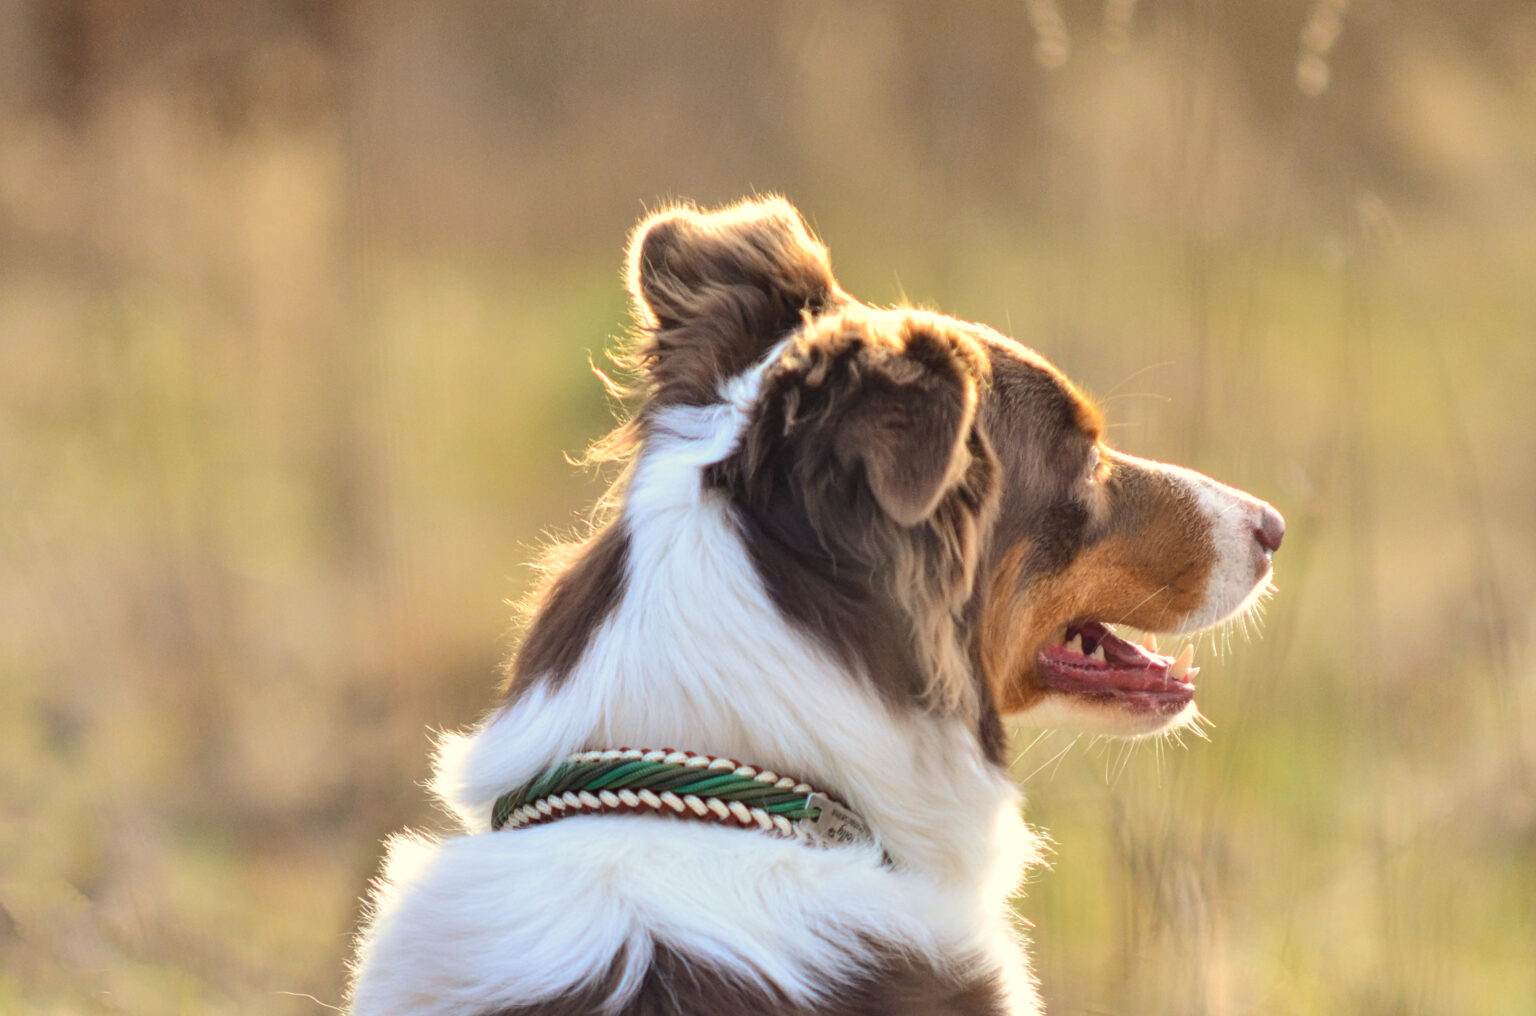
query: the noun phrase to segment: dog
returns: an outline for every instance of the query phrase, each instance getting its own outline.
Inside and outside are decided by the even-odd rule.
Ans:
[[[833,277],[827,252],[787,201],[766,197],[715,211],[673,206],[642,221],[628,246],[627,279],[635,315],[639,406],[611,441],[626,463],[606,519],[551,572],[535,599],[500,702],[476,728],[439,744],[433,789],[465,828],[444,839],[406,832],[391,839],[358,942],[349,1001],[354,1016],[612,1016],[1029,1014],[1041,1007],[1010,901],[1040,849],[1008,774],[1003,719],[1140,738],[1195,721],[1192,651],[1171,656],[1109,627],[1114,622],[1152,633],[1194,633],[1244,613],[1268,592],[1285,523],[1269,504],[1189,470],[1110,449],[1095,405],[1039,354],[991,329],[919,309],[874,307],[848,296]]]

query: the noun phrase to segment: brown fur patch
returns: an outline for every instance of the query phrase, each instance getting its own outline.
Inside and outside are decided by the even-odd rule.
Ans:
[[[987,364],[974,340],[944,319],[922,314],[851,309],[811,322],[778,364],[768,370],[753,416],[732,455],[706,470],[706,482],[730,493],[751,556],[779,609],[846,663],[863,671],[895,702],[977,712],[980,703],[967,660],[968,627],[963,617],[996,505],[997,461],[974,422],[979,392],[987,379]]]
[[[611,523],[588,542],[569,549],[569,560],[550,568],[548,582],[535,594],[529,625],[518,651],[507,668],[507,679],[502,690],[504,699],[514,698],[532,679],[543,677],[558,683],[574,668],[598,628],[617,605],[622,594],[629,551],[629,536],[621,521]]]
[[[826,248],[812,236],[796,210],[781,198],[768,198],[707,212],[688,207],[669,208],[648,218],[636,230],[630,243],[627,276],[641,338],[639,357],[648,379],[648,403],[702,405],[719,402],[718,385],[759,361],[770,346],[800,324],[804,314],[820,312],[845,299],[832,275]]]
[[[993,384],[981,411],[984,425],[1002,464],[1004,480],[1003,502],[993,544],[994,562],[1022,539],[1029,539],[1043,554],[1065,563],[1075,553],[1087,518],[1079,487],[1084,475],[1084,463],[1099,436],[1098,412],[1062,374],[1034,352],[1003,336],[988,332],[986,347],[991,359]]]
[[[726,973],[660,946],[636,994],[626,1005],[615,1009],[602,1008],[617,983],[619,964],[597,982],[565,996],[539,1003],[496,1010],[486,1016],[746,1016],[1004,1016],[1006,1011],[998,978],[993,974],[945,975],[932,965],[909,955],[893,955],[874,946],[857,973],[830,989],[825,1003],[810,1006],[794,1004],[781,993]]]

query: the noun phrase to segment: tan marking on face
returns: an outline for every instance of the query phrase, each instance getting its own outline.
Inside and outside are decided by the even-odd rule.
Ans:
[[[980,625],[980,652],[982,669],[1001,712],[1015,712],[1032,705],[1044,692],[1038,689],[1027,689],[1020,681],[1007,679],[1032,667],[1033,643],[1020,635],[1019,627],[1021,575],[1030,549],[1028,542],[1021,542],[1008,550],[988,578]]]
[[[1204,602],[1208,578],[1216,557],[1209,525],[1186,490],[1158,480],[1152,472],[1134,463],[1114,462],[1117,482],[1113,491],[1104,493],[1096,512],[1108,513],[1096,523],[1108,529],[1108,534],[1079,552],[1065,568],[1045,575],[1028,575],[1030,544],[1023,540],[1003,554],[988,579],[988,599],[982,611],[980,657],[1003,713],[1019,712],[1037,703],[1047,690],[1036,674],[1036,653],[1067,623],[1089,620],[1126,624],[1152,631],[1172,631]]]

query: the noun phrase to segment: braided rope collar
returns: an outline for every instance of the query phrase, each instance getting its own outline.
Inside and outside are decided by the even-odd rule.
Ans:
[[[492,807],[492,830],[525,828],[572,815],[610,813],[658,813],[751,829],[821,847],[876,843],[867,824],[845,804],[801,781],[720,757],[673,750],[607,749],[574,753],[549,768],[532,782],[500,796]]]

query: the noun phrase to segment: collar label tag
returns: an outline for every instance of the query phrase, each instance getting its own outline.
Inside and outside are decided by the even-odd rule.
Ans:
[[[813,841],[824,846],[846,846],[876,843],[871,829],[851,810],[822,793],[816,792],[807,795],[805,807],[818,809],[819,815],[814,819],[801,819],[800,824],[810,832]]]

